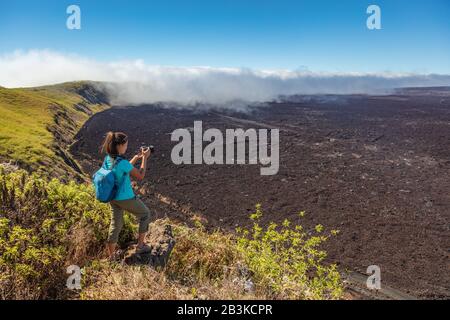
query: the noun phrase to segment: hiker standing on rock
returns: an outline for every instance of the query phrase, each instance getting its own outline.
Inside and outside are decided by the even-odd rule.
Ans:
[[[148,230],[150,219],[150,210],[140,199],[135,196],[131,183],[130,177],[140,181],[144,179],[147,165],[147,161],[150,156],[151,152],[150,148],[141,148],[140,153],[136,155],[129,161],[121,157],[126,153],[128,145],[128,138],[126,134],[121,132],[108,132],[102,146],[102,153],[106,153],[102,168],[98,171],[94,177],[94,185],[96,182],[96,176],[101,170],[114,176],[114,186],[109,199],[102,202],[109,202],[112,208],[112,215],[107,244],[107,248],[111,259],[115,259],[116,255],[116,248],[120,232],[123,226],[124,221],[123,215],[125,211],[129,212],[136,216],[139,222],[139,228],[138,243],[136,249],[136,253],[140,254],[150,252],[151,248],[145,243],[145,237]],[[134,166],[138,159],[142,161],[139,169],[135,168]],[[97,195],[103,181],[99,182],[100,187],[96,185]],[[103,174],[103,180],[104,182],[107,174]]]

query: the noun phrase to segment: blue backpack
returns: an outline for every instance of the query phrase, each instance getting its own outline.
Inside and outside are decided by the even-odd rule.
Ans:
[[[117,193],[118,187],[119,189],[119,184],[112,169],[123,159],[119,157],[115,159],[111,168],[111,169],[107,169],[106,164],[106,156],[101,168],[96,172],[94,173],[93,178],[93,183],[96,193],[96,198],[101,202],[105,203],[109,202],[114,199]]]

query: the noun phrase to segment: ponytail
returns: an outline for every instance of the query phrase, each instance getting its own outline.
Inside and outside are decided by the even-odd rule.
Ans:
[[[118,146],[123,144],[127,142],[128,138],[126,134],[122,132],[113,132],[111,131],[107,133],[103,143],[101,147],[101,152],[109,155],[114,158],[118,156],[119,155],[117,149]]]

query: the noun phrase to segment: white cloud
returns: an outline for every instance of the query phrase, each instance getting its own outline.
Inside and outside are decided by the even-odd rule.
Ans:
[[[432,75],[384,73],[376,74],[348,73],[319,73],[307,71],[267,70],[253,70],[241,68],[173,67],[148,65],[141,60],[109,62],[101,62],[74,55],[69,55],[47,50],[32,50],[26,52],[20,51],[0,56],[0,85],[7,87],[27,87],[79,80],[87,80],[113,82],[109,87],[115,104],[138,104],[162,101],[169,101],[186,104],[198,102],[216,104],[225,104],[231,101],[265,101],[275,98],[279,95],[302,94],[316,94],[327,93],[338,94],[378,92],[404,86],[435,86],[450,85],[450,75]]]

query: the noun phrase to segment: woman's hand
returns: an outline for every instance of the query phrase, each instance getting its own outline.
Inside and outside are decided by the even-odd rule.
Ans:
[[[130,173],[130,174],[134,179],[138,180],[142,180],[144,179],[147,165],[147,160],[151,154],[151,152],[150,148],[141,148],[140,158],[142,161],[141,160],[141,165],[139,169],[135,168],[134,167]]]
[[[151,151],[149,147],[145,148],[141,148],[141,153],[142,157],[145,157],[143,158],[148,159],[150,157],[151,153]]]
[[[143,156],[142,153],[138,153],[140,154],[136,154],[130,161],[131,164],[135,165],[135,164],[140,158],[141,160]]]

